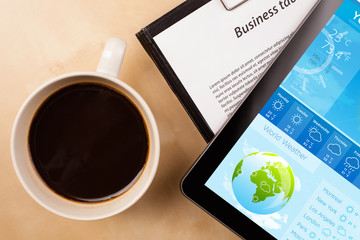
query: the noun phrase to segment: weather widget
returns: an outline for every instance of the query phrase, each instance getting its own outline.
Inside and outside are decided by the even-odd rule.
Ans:
[[[262,109],[261,114],[265,117],[271,122],[275,124],[278,124],[279,122],[288,111],[293,104],[295,100],[288,93],[284,91],[278,90],[267,103],[266,105],[267,106]]]
[[[336,131],[333,132],[333,133],[320,150],[317,154],[317,157],[322,161],[327,164],[332,168],[334,169],[345,156],[346,153],[350,150],[353,145],[350,140],[349,140],[343,136],[343,135]]]

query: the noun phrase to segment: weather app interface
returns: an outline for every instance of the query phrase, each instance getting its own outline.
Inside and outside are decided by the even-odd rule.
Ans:
[[[360,3],[356,0],[345,0],[283,82],[206,183],[206,186],[276,238],[293,240],[311,239],[320,240],[349,240],[360,239],[360,60]]]

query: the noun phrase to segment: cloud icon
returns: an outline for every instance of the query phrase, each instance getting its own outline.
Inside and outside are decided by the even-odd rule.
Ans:
[[[309,136],[310,136],[313,140],[317,142],[321,142],[322,141],[322,137],[320,132],[318,132],[318,130],[313,128],[311,129],[310,130]]]
[[[339,144],[329,144],[327,147],[328,150],[333,154],[339,156],[341,155],[341,148]]]
[[[360,165],[359,164],[359,160],[355,157],[347,157],[345,161],[349,166],[350,167],[354,169],[359,169]]]
[[[323,228],[322,234],[327,237],[329,237],[331,234],[331,230],[328,228],[324,229]]]
[[[346,236],[346,230],[341,226],[339,226],[337,230],[338,233],[342,236]]]

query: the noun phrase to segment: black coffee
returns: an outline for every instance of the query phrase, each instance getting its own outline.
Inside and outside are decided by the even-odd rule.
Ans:
[[[69,199],[84,202],[96,202],[110,199],[128,190],[141,174],[147,159],[149,142],[146,124],[140,112],[129,99],[120,93],[108,87],[93,83],[82,83],[68,86],[54,93],[41,105],[32,121],[29,134],[29,148],[33,163],[38,173],[46,184],[55,192]]]

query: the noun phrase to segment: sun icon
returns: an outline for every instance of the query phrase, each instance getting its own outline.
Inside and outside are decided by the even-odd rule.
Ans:
[[[312,132],[319,132],[319,129],[317,127],[313,126],[310,128],[309,129],[310,134]]]
[[[350,214],[354,212],[354,210],[353,205],[352,207],[351,205],[347,207],[346,211]]]
[[[292,114],[291,121],[294,125],[300,125],[303,121],[303,119],[301,115],[299,114],[294,114],[293,116]]]
[[[281,100],[277,99],[276,101],[275,99],[272,105],[273,109],[277,111],[281,111],[284,107],[284,104]]]
[[[345,215],[341,215],[340,218],[341,223],[342,222],[346,222],[346,221],[348,217]]]

